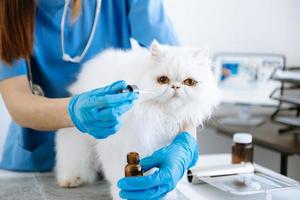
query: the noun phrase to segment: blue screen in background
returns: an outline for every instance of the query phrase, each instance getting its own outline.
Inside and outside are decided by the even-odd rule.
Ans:
[[[222,66],[222,74],[221,79],[222,81],[229,77],[234,76],[238,74],[239,63],[223,63]]]

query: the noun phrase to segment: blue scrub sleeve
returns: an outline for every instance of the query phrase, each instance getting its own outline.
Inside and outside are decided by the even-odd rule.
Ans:
[[[142,46],[148,47],[154,39],[163,44],[175,45],[179,44],[174,28],[169,18],[166,14],[164,8],[162,0],[129,0],[129,21],[131,32],[131,37],[138,41]]]
[[[26,63],[24,59],[19,59],[21,60],[16,61],[10,66],[7,65],[1,61],[0,62],[0,81],[5,79],[13,77],[22,75],[26,75],[27,74]]]

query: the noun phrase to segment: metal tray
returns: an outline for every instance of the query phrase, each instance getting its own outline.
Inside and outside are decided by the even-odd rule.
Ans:
[[[278,190],[282,190],[294,188],[299,186],[299,183],[296,181],[287,177],[265,168],[256,164],[253,164],[254,170],[253,172],[245,173],[234,173],[234,170],[230,173],[225,174],[221,176],[219,172],[217,176],[210,173],[210,176],[201,176],[193,175],[198,179],[198,183],[201,181],[209,184],[221,190],[237,195],[245,195],[262,193],[266,193]],[[218,168],[214,168],[215,171],[218,172]]]

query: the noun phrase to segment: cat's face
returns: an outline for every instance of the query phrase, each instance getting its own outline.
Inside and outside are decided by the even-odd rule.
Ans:
[[[216,90],[216,83],[211,68],[211,63],[206,50],[192,49],[180,47],[173,47],[160,45],[156,42],[153,42],[150,49],[151,56],[153,61],[149,70],[145,75],[142,81],[146,82],[144,89],[155,91],[157,93],[150,98],[153,100],[162,103],[166,103],[180,106],[187,102],[196,101],[205,98],[204,93],[210,90]]]
[[[153,42],[150,49],[152,63],[148,72],[143,76],[143,89],[155,91],[155,95],[147,97],[149,101],[152,101],[158,103],[169,111],[174,113],[184,109],[187,110],[191,110],[196,106],[205,106],[210,109],[217,104],[218,94],[217,84],[211,69],[211,62],[208,56],[207,50],[192,49],[181,47],[173,47],[161,45],[156,42]]]

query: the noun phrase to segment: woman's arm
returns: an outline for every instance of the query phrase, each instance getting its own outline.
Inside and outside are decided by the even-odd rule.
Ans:
[[[68,109],[67,109],[70,98],[56,98],[52,99],[38,96],[32,94],[30,87],[28,83],[27,77],[23,75],[7,79],[0,81],[0,90],[5,104],[8,110],[14,121],[22,126],[38,130],[44,131],[55,130],[61,128],[72,127],[73,125],[68,113]]]
[[[14,121],[24,127],[45,131],[75,126],[80,132],[88,133],[96,138],[101,139],[105,138],[117,132],[120,127],[120,116],[129,110],[133,106],[134,102],[139,96],[135,93],[119,93],[118,91],[126,88],[127,84],[123,81],[118,81],[104,87],[85,92],[70,98],[48,98],[32,95],[26,76],[22,75],[0,81],[0,92],[2,93],[3,99]]]

